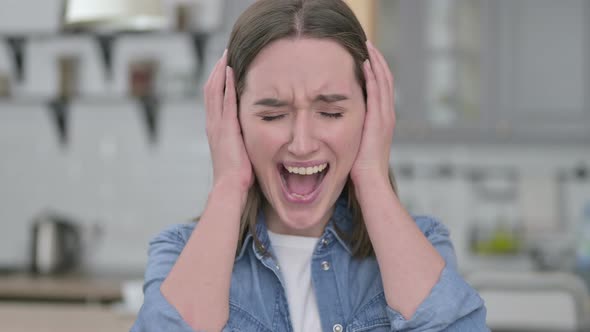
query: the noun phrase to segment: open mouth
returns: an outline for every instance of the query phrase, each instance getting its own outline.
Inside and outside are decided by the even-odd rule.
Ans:
[[[290,166],[282,163],[278,165],[283,191],[288,201],[296,203],[310,203],[317,197],[321,185],[330,168],[328,162],[305,167]]]

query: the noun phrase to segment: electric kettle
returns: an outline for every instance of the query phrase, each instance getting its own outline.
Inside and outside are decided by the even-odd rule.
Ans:
[[[31,241],[31,269],[34,274],[39,274],[46,275],[64,273],[70,271],[79,263],[81,250],[80,231],[76,223],[68,218],[52,212],[46,212],[34,219],[32,224]]]

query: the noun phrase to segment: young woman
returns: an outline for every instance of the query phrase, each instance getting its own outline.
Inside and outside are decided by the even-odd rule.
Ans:
[[[197,223],[173,226],[151,241],[144,288],[145,301],[132,331],[472,331],[488,331],[485,323],[486,313],[483,301],[459,274],[447,228],[432,218],[410,216],[399,201],[389,169],[390,150],[395,122],[392,74],[380,52],[369,42],[351,10],[340,0],[259,0],[243,13],[234,26],[228,49],[217,63],[205,87],[207,130],[214,171],[214,183],[204,212]]]

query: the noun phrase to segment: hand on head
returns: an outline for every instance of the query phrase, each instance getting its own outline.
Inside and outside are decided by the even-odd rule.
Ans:
[[[221,182],[232,183],[246,193],[254,181],[252,167],[245,148],[237,115],[238,108],[233,70],[227,66],[227,49],[214,68],[204,88],[204,96],[207,115],[207,135],[213,164],[214,176],[214,185]]]
[[[214,183],[227,182],[237,185],[242,192],[247,192],[254,181],[254,176],[251,162],[246,150],[237,113],[238,108],[233,70],[227,66],[227,50],[214,68],[205,86],[205,103],[207,114],[207,132],[214,171]],[[390,150],[395,124],[393,77],[384,57],[372,44],[368,42],[369,59],[365,61],[363,68],[366,81],[367,98],[365,115],[359,151],[350,171],[350,176],[355,184],[373,180],[388,180]]]
[[[351,171],[351,179],[357,184],[369,178],[375,178],[388,179],[390,149],[394,131],[395,123],[393,76],[383,56],[371,43],[367,42],[369,57],[364,64],[364,71],[366,82],[367,100],[365,118],[361,143],[357,157]]]

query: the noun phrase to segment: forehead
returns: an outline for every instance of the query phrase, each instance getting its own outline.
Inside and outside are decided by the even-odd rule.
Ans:
[[[353,58],[346,49],[336,42],[328,39],[302,38],[279,39],[265,47],[256,57],[250,66],[246,78],[245,94],[253,93],[257,95],[270,92],[282,94],[282,93],[293,92],[315,93],[324,90],[337,90],[342,93],[351,92],[358,83],[355,76]]]

